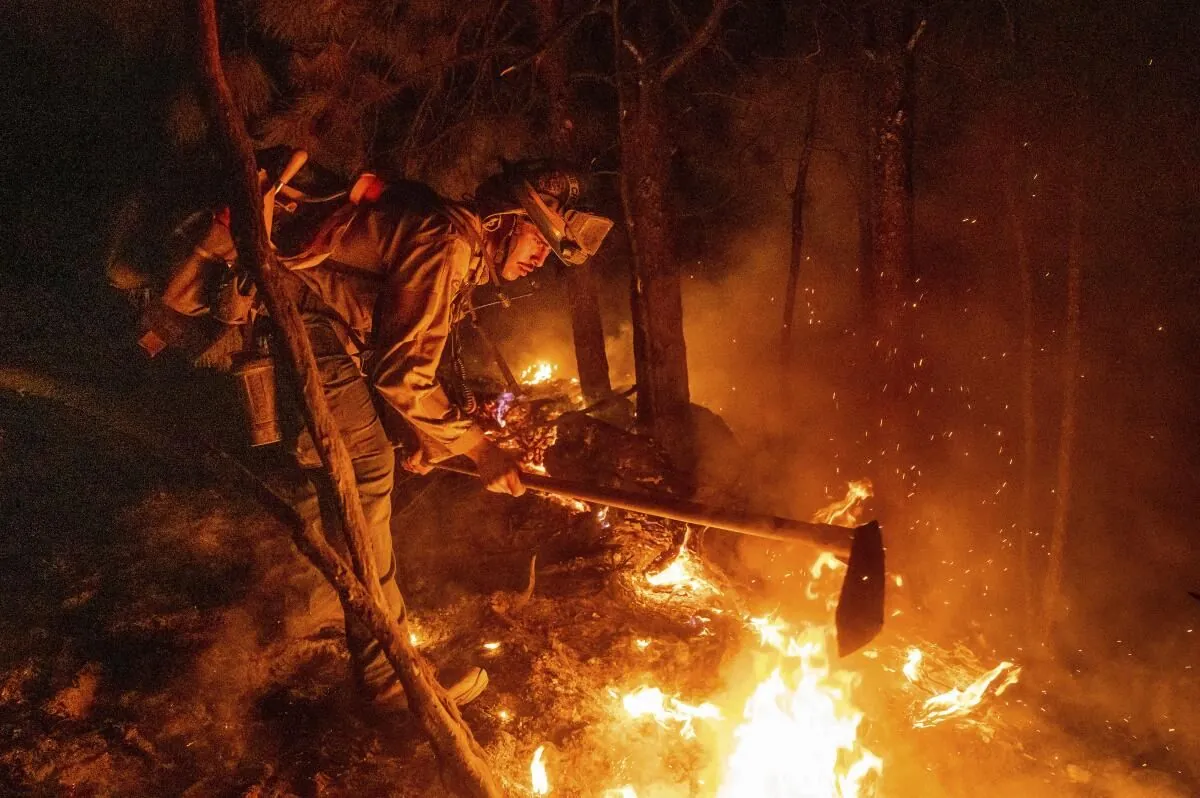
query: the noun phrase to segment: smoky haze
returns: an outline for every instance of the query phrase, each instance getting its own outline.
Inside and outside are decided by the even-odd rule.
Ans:
[[[918,103],[915,192],[915,267],[911,390],[885,400],[859,295],[854,149],[848,125],[854,97],[837,74],[824,79],[815,153],[805,195],[805,248],[789,369],[780,367],[780,335],[789,256],[792,177],[801,129],[797,108],[753,119],[729,132],[731,157],[700,151],[734,191],[737,207],[728,213],[680,219],[685,316],[692,399],[727,421],[741,446],[705,452],[712,459],[736,461],[753,506],[801,518],[843,492],[849,479],[871,478],[877,490],[870,509],[885,525],[890,563],[907,584],[894,595],[938,640],[963,640],[1000,658],[1041,663],[1057,689],[1054,712],[1061,717],[1090,716],[1138,738],[1142,758],[1194,779],[1200,755],[1199,605],[1187,593],[1200,587],[1197,518],[1197,380],[1196,173],[1194,69],[1165,30],[1132,24],[1138,44],[1123,41],[1123,63],[1078,76],[1104,91],[1064,89],[1063,63],[983,97],[978,76],[950,77],[934,57],[917,62],[928,95]],[[1071,453],[1062,608],[1054,642],[1043,650],[1036,632],[1056,502],[1063,399],[1070,202],[1076,184],[1082,196],[1082,296],[1075,442]],[[1020,527],[1024,448],[1021,397],[1022,310],[1013,217],[1006,204],[1006,183],[1016,197],[1033,275],[1035,449],[1030,528]],[[521,364],[546,357],[570,369],[569,329],[561,294],[552,294],[516,311],[506,343]],[[601,259],[614,383],[632,382],[624,252]],[[747,88],[750,104],[782,110],[781,97],[804,95],[806,83],[756,76]],[[745,562],[764,573],[795,567],[748,550]],[[1019,567],[1021,532],[1028,536],[1029,569]]]
[[[1142,4],[1135,18],[1119,3],[1105,3],[1087,19],[1036,6],[1022,63],[999,67],[1004,19],[931,28],[917,55],[914,296],[911,391],[883,393],[860,296],[853,79],[834,67],[822,79],[814,159],[804,195],[806,235],[790,368],[781,369],[779,343],[788,263],[793,172],[814,70],[766,67],[738,75],[730,96],[699,99],[679,127],[679,186],[676,201],[692,400],[722,417],[736,435],[739,447],[706,449],[708,458],[737,464],[748,500],[754,507],[804,519],[853,479],[871,478],[877,489],[869,509],[885,525],[891,565],[907,584],[894,598],[942,641],[967,640],[1004,658],[1042,662],[1058,684],[1056,713],[1086,716],[1137,739],[1145,759],[1195,779],[1200,755],[1200,606],[1186,591],[1200,591],[1200,469],[1197,255],[1200,162],[1196,16],[1165,3]],[[19,258],[5,260],[5,281],[56,287],[84,314],[97,312],[101,255],[120,194],[134,182],[146,154],[164,146],[157,125],[174,88],[145,26],[108,23],[71,37],[93,15],[60,10],[77,27],[30,22],[47,4],[24,3],[18,22],[1,35],[8,105],[3,208]],[[1081,357],[1063,588],[1066,600],[1052,647],[1040,650],[1024,610],[1027,597],[1041,599],[1046,545],[1054,514],[1062,402],[1069,212],[1073,184],[1083,196]],[[544,358],[573,371],[563,282],[547,267],[538,294],[485,314],[517,370]],[[1031,529],[1019,529],[1023,466],[1020,353],[1022,312],[1006,183],[1017,194],[1034,278],[1036,452]],[[617,234],[598,260],[613,383],[621,388],[633,382],[626,245]],[[477,147],[514,156],[531,145],[528,132]],[[1022,530],[1029,536],[1033,567],[1024,577],[1015,559]],[[748,550],[745,563],[769,576],[777,564]],[[96,317],[94,329],[121,336],[112,319]],[[442,187],[454,194],[470,181],[446,179]],[[696,124],[720,114],[718,129]]]

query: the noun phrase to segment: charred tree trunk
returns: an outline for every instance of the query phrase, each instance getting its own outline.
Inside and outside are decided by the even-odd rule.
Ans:
[[[634,263],[631,278],[631,298],[637,383],[637,409],[639,426],[650,431],[666,447],[678,465],[690,469],[695,461],[679,267],[674,248],[667,197],[670,143],[665,85],[713,37],[730,0],[716,0],[707,18],[686,43],[660,67],[659,38],[665,27],[654,4],[641,4],[637,28],[641,42],[627,40],[623,29],[621,4],[614,1],[612,11],[619,104],[619,133],[621,152],[621,191]],[[627,59],[632,67],[626,71],[622,65]]]
[[[858,277],[862,318],[873,330],[878,316],[878,309],[874,258],[874,239],[873,224],[876,216],[872,176],[873,148],[870,121],[870,97],[869,84],[864,75],[858,102],[859,148],[855,185],[856,189],[859,255],[858,262],[859,272]]]
[[[566,267],[568,294],[576,358],[581,390],[587,403],[592,404],[608,396],[612,391],[596,280],[590,262],[579,266]],[[572,100],[570,90],[566,46],[560,41],[551,43],[538,62],[538,75],[548,96],[547,122],[552,156],[574,162],[577,157],[574,144],[574,124],[571,114]],[[562,17],[562,0],[536,0],[535,7],[540,39],[549,42]]]
[[[1065,336],[1062,369],[1063,392],[1061,428],[1058,455],[1055,510],[1051,532],[1049,556],[1043,596],[1042,641],[1046,643],[1061,611],[1061,588],[1072,480],[1072,458],[1075,434],[1078,374],[1080,361],[1080,331],[1082,292],[1082,231],[1083,195],[1078,176],[1072,190],[1067,265],[1067,288]]]
[[[788,277],[784,300],[784,311],[781,334],[781,379],[785,385],[788,381],[792,355],[793,328],[795,321],[795,306],[803,260],[804,229],[803,225],[808,171],[811,159],[820,93],[820,76],[815,81],[806,108],[805,127],[798,158],[793,196],[791,224],[791,250]]]
[[[914,28],[911,4],[908,0],[875,0],[869,11],[867,38],[868,43],[870,111],[871,116],[870,169],[872,204],[872,263],[875,293],[875,326],[883,341],[881,348],[887,360],[898,360],[907,337],[904,325],[908,286],[912,276],[912,232],[913,210],[912,163],[913,51],[924,25]]]
[[[634,259],[631,288],[639,425],[648,430],[685,463],[691,461],[689,424],[690,398],[682,310],[680,272],[671,239],[665,196],[667,177],[666,161],[661,154],[668,149],[663,116],[662,84],[640,78],[636,90],[626,97],[621,125],[622,190]]]
[[[298,312],[285,287],[284,276],[269,247],[260,209],[261,204],[253,146],[234,104],[222,70],[214,0],[197,0],[195,8],[199,35],[198,64],[214,130],[238,179],[230,192],[231,219],[240,262],[251,270],[264,294],[267,307],[284,340],[287,355],[302,392],[300,405],[317,449],[333,484],[354,571],[353,578],[326,544],[300,529],[295,540],[349,601],[350,610],[377,635],[404,686],[417,717],[430,740],[450,782],[471,795],[499,798],[502,793],[470,732],[409,641],[406,620],[392,621],[382,609],[382,596],[377,567],[366,544],[366,527],[350,457],[325,399],[310,342]]]
[[[1020,499],[1017,538],[1018,579],[1022,605],[1031,617],[1034,610],[1033,574],[1030,550],[1030,538],[1035,533],[1034,522],[1033,491],[1036,469],[1036,428],[1034,382],[1034,308],[1033,279],[1028,245],[1019,199],[1022,184],[1014,147],[1005,176],[1005,197],[1013,246],[1015,250],[1022,318],[1022,333],[1020,349],[1020,403],[1022,422],[1022,485]]]

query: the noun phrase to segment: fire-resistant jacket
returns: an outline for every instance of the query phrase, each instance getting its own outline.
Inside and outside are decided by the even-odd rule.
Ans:
[[[413,202],[384,195],[377,203],[345,206],[331,216],[305,251],[280,258],[291,277],[303,310],[330,316],[343,324],[347,351],[360,360],[364,373],[383,399],[412,426],[431,460],[463,453],[483,440],[482,431],[448,398],[435,372],[461,305],[475,285],[486,283],[490,274],[483,261],[481,220],[467,206],[445,200]],[[163,301],[178,312],[193,316],[203,311],[199,281],[214,269],[212,261],[231,262],[235,256],[228,227],[217,220],[188,263],[177,269]]]
[[[443,200],[434,206],[415,209],[386,195],[377,203],[347,207],[348,220],[337,219],[329,233],[328,255],[312,266],[302,260],[285,265],[320,301],[320,310],[338,318],[348,328],[348,350],[362,354],[365,373],[378,392],[416,431],[428,455],[434,459],[463,453],[483,440],[482,431],[447,397],[435,374],[460,306],[475,285],[486,283],[490,274],[483,261],[483,236],[479,217],[463,205]]]

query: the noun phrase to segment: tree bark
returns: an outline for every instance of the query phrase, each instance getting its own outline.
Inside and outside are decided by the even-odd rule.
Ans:
[[[567,266],[567,287],[575,352],[581,391],[587,404],[592,404],[608,396],[612,390],[596,279],[590,262],[577,266]],[[553,41],[538,60],[537,74],[548,96],[546,125],[549,133],[550,151],[554,157],[573,162],[577,160],[574,138],[574,124],[571,113],[572,99],[570,88],[566,45],[561,41]],[[535,11],[540,41],[551,41],[555,30],[562,20],[562,0],[535,0]]]
[[[1021,185],[1015,146],[1010,153],[1004,181],[1006,203],[1012,240],[1016,256],[1022,319],[1022,333],[1020,349],[1020,403],[1022,423],[1022,476],[1017,535],[1018,578],[1021,603],[1031,621],[1034,608],[1033,576],[1030,549],[1030,538],[1035,533],[1034,524],[1033,490],[1036,472],[1036,433],[1034,363],[1034,305],[1033,282],[1029,252],[1019,198]]]
[[[650,75],[641,75],[636,86],[624,86],[620,132],[622,165],[621,186],[633,256],[631,295],[636,373],[638,423],[667,448],[679,466],[686,467],[694,461],[690,425],[690,398],[683,319],[680,272],[671,237],[665,194],[668,175],[663,153],[669,150],[665,128],[663,86]]]
[[[303,550],[319,554],[315,561],[349,601],[351,610],[377,636],[405,689],[414,710],[451,782],[473,796],[503,796],[483,757],[483,753],[435,680],[430,677],[409,639],[406,620],[392,621],[384,613],[377,567],[366,544],[366,527],[350,458],[325,398],[311,346],[298,311],[285,288],[284,276],[269,247],[260,211],[261,202],[253,147],[232,98],[222,70],[214,0],[197,0],[195,8],[199,36],[198,65],[214,131],[238,177],[230,193],[232,228],[240,263],[252,271],[264,296],[267,308],[283,339],[288,357],[302,391],[300,404],[317,449],[333,483],[355,576],[337,561],[328,559],[332,551],[308,530],[296,540]]]
[[[820,75],[816,79],[806,106],[805,126],[798,158],[793,195],[791,225],[791,248],[788,277],[784,300],[784,309],[781,332],[781,380],[786,388],[788,382],[792,356],[793,329],[795,322],[795,307],[803,261],[804,227],[804,211],[806,200],[807,177],[811,159],[820,93]]]
[[[857,115],[859,148],[856,178],[856,199],[857,217],[859,282],[861,318],[874,333],[878,314],[875,265],[873,260],[874,240],[873,224],[876,216],[872,175],[874,152],[873,136],[871,132],[871,119],[870,82],[864,73],[858,99]]]
[[[872,5],[870,18],[872,43],[870,72],[872,220],[872,263],[875,293],[875,326],[883,341],[881,348],[887,360],[898,360],[907,336],[904,323],[909,283],[912,277],[912,240],[913,194],[911,169],[912,149],[912,101],[913,49],[922,28],[913,28],[910,0],[879,0]]]
[[[650,431],[680,467],[690,471],[695,461],[679,267],[674,248],[666,193],[669,180],[669,138],[665,85],[715,34],[730,0],[715,0],[707,18],[672,56],[660,60],[659,38],[664,27],[660,8],[651,3],[638,6],[638,42],[627,39],[623,29],[621,3],[614,0],[612,9],[614,52],[619,101],[619,136],[621,152],[621,192],[634,264],[631,276],[631,299],[637,384],[638,426]],[[622,68],[628,60],[632,69]]]
[[[1049,557],[1043,597],[1042,642],[1047,643],[1060,612],[1062,575],[1066,542],[1072,478],[1072,458],[1075,434],[1078,375],[1080,360],[1080,333],[1082,290],[1082,231],[1083,195],[1080,181],[1077,176],[1072,190],[1067,265],[1066,323],[1062,369],[1063,392],[1061,428],[1058,455],[1055,510],[1051,532]]]

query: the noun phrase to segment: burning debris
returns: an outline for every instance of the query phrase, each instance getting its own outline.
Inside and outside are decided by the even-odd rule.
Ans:
[[[648,716],[661,726],[667,728],[673,723],[678,723],[680,736],[686,739],[694,739],[696,735],[693,723],[696,719],[718,720],[722,717],[720,709],[708,701],[697,705],[687,704],[675,697],[666,695],[657,687],[644,686],[633,692],[623,696],[621,700],[622,705],[631,718],[638,718]]]
[[[970,713],[987,695],[998,696],[1017,682],[1021,669],[1010,662],[1004,661],[966,687],[961,689],[956,687],[944,693],[931,697],[924,702],[921,715],[914,721],[914,726],[919,728],[932,726],[951,718],[962,717]]]
[[[718,595],[721,591],[712,582],[703,575],[703,568],[688,547],[692,532],[691,527],[687,527],[683,539],[677,552],[666,567],[654,573],[646,574],[645,581],[653,587],[687,591],[694,594],[714,593]]]

